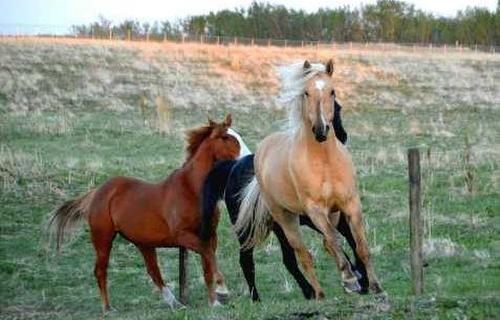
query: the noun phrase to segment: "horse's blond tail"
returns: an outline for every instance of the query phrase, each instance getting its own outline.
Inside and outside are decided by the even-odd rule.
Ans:
[[[76,229],[77,224],[83,219],[88,217],[90,205],[95,195],[96,189],[94,189],[75,199],[67,201],[55,210],[48,223],[48,228],[51,240],[55,241],[57,251],[59,251],[63,243],[69,239],[71,235]]]
[[[245,239],[241,246],[242,249],[249,249],[263,242],[267,237],[270,231],[270,226],[272,220],[267,206],[262,198],[259,185],[255,176],[242,192],[242,200],[237,220],[233,228],[240,238],[242,237]]]

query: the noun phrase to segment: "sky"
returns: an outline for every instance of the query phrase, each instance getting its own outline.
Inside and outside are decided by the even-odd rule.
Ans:
[[[17,32],[21,30],[49,28],[54,31],[67,32],[69,26],[77,24],[87,24],[97,20],[98,15],[102,15],[116,23],[132,18],[145,22],[161,21],[168,20],[173,21],[191,15],[203,14],[228,8],[248,7],[253,0],[173,0],[143,0],[139,1],[111,0],[0,0],[0,33]],[[454,16],[458,10],[463,10],[468,7],[486,7],[492,11],[496,10],[497,0],[405,0],[405,2],[414,4],[416,8],[442,16]],[[272,0],[260,0],[274,4],[282,4],[288,7],[304,10],[310,12],[322,7],[334,8],[346,5],[357,7],[363,4],[375,3],[377,0],[290,0],[286,1]]]

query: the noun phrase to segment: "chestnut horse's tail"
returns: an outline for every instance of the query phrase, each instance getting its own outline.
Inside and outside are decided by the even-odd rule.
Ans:
[[[216,211],[217,203],[223,198],[229,176],[233,167],[237,161],[235,160],[226,160],[218,162],[206,177],[202,190],[201,203],[200,202],[202,218],[200,229],[200,239],[204,242],[208,241],[216,231],[217,223],[215,222],[216,218]]]
[[[75,231],[75,228],[79,221],[88,217],[90,205],[95,195],[96,189],[93,189],[85,194],[75,199],[67,201],[56,210],[49,221],[48,227],[51,232],[51,237],[55,240],[57,252],[59,251],[63,242],[69,238],[70,234]]]
[[[272,221],[269,211],[261,195],[260,187],[255,176],[242,192],[242,200],[240,210],[234,228],[239,237],[245,239],[241,247],[243,249],[249,249],[263,242],[267,237],[271,229]]]

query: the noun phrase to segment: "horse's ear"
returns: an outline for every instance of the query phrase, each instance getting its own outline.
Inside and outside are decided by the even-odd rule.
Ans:
[[[208,118],[208,122],[210,127],[214,127],[216,124],[217,123],[212,120],[213,119]]]
[[[332,75],[334,70],[334,66],[333,59],[330,59],[325,66],[326,68],[326,73],[330,76]]]
[[[224,121],[224,125],[227,127],[230,127],[232,123],[232,116],[229,112],[229,114],[227,114]]]
[[[304,75],[306,75],[310,72],[311,66],[311,65],[308,60],[305,60],[304,64],[303,65],[303,71]]]

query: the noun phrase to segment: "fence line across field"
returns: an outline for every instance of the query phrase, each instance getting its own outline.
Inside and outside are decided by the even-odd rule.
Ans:
[[[86,35],[78,34],[72,31],[68,32],[69,28],[65,26],[35,25],[20,25],[0,24],[0,37],[18,38],[23,37],[44,37],[89,39],[158,42],[194,43],[233,46],[242,45],[246,46],[294,48],[314,48],[318,50],[331,49],[369,50],[399,52],[410,52],[421,53],[425,52],[446,54],[451,53],[481,52],[490,53],[500,53],[500,46],[494,45],[463,45],[458,43],[454,44],[418,43],[386,42],[374,41],[357,42],[353,41],[337,41],[299,40],[264,38],[256,38],[229,36],[183,34],[169,37],[166,33],[160,34],[135,34],[128,30],[119,34],[114,34],[112,29],[106,30],[91,28],[90,33]]]

